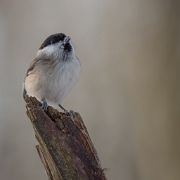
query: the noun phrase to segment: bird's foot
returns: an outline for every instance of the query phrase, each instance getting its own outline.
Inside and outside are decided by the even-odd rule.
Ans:
[[[62,105],[58,104],[58,105],[64,112],[66,114],[71,118],[72,118],[72,114],[71,111],[66,110]]]
[[[44,99],[42,102],[42,109],[46,111],[47,111],[48,105],[46,101]]]

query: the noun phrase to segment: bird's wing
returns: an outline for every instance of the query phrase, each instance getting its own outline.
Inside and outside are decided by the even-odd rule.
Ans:
[[[25,81],[26,77],[33,73],[33,71],[40,60],[41,62],[41,59],[34,59],[31,63],[26,73],[23,84],[23,96],[24,100],[27,94],[27,92],[25,86]]]
[[[25,75],[26,78],[29,74],[33,73],[34,68],[35,68],[39,61],[40,63],[41,59],[34,59],[31,63],[26,73],[26,77]]]

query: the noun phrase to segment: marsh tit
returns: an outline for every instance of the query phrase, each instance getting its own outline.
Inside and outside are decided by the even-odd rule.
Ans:
[[[34,60],[30,65],[25,76],[23,86],[23,97],[25,98],[26,95],[30,96],[35,97],[42,102],[42,109],[47,110],[48,105],[58,105],[62,110],[67,111],[60,105],[64,99],[69,93],[73,88],[77,81],[80,75],[81,71],[81,65],[75,53],[74,47],[71,41],[70,37],[62,33],[57,33],[59,34],[54,34],[50,36],[43,42],[38,51]]]

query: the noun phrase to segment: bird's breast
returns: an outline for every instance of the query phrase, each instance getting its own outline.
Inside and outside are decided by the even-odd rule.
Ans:
[[[49,74],[46,74],[46,82],[44,82],[46,91],[45,93],[46,95],[46,99],[53,103],[58,104],[56,103],[61,103],[61,102],[69,93],[72,90],[78,79],[81,71],[81,66],[78,59],[73,59],[72,61],[66,62],[60,62],[56,64],[50,66],[48,71],[46,72]]]

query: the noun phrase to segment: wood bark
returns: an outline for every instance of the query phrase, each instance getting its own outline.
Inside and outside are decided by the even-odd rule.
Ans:
[[[62,113],[50,106],[48,108],[46,112],[41,108],[41,103],[33,97],[26,97],[25,100],[26,102],[27,114],[30,119],[33,126],[35,132],[35,136],[39,144],[36,147],[40,158],[43,164],[48,176],[49,180],[106,180],[106,178],[96,151],[90,138],[86,128],[80,115],[76,112],[71,111],[72,117],[70,118],[68,114]]]

